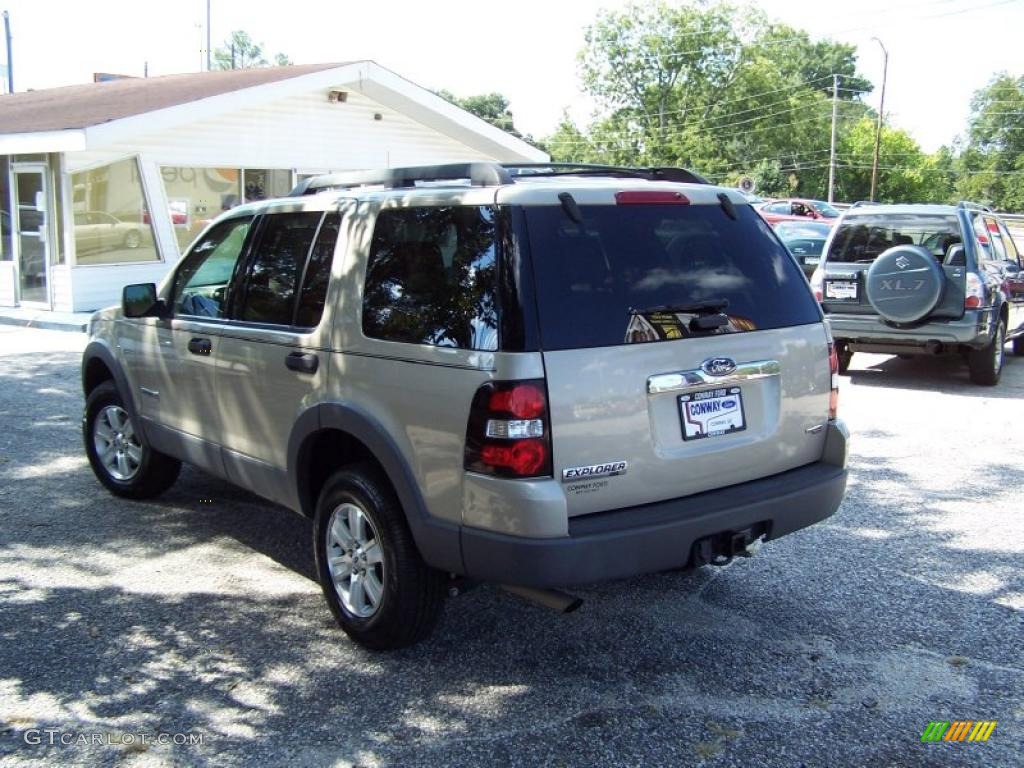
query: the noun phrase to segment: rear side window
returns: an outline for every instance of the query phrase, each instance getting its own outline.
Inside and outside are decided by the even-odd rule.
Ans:
[[[802,273],[762,219],[749,205],[736,206],[737,219],[733,221],[719,205],[606,205],[580,207],[583,223],[574,223],[559,206],[525,207],[544,349],[608,346],[719,333],[744,332],[820,322],[819,311]],[[699,305],[723,307],[729,324],[713,330],[702,330],[693,322],[700,313]]]
[[[368,337],[392,341],[491,351],[497,350],[496,263],[496,239],[495,209],[484,206],[449,206],[381,210],[377,218],[367,268],[363,305],[362,331]]]
[[[917,245],[929,250],[939,263],[944,261],[951,247],[962,242],[959,223],[956,215],[926,214],[880,214],[849,216],[840,222],[827,256],[827,261],[839,263],[871,263],[884,251],[896,245]]]
[[[322,212],[268,213],[259,234],[257,246],[245,278],[242,302],[236,317],[244,321],[291,326],[296,291],[322,216]]]

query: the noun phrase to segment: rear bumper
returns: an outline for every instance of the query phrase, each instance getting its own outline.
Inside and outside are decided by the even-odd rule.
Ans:
[[[930,341],[938,341],[943,343],[981,347],[989,342],[992,331],[991,325],[992,310],[967,310],[962,318],[954,320],[931,322],[912,328],[895,328],[885,324],[877,315],[861,315],[825,314],[834,340],[867,347],[878,345],[886,347],[922,347]]]
[[[764,525],[770,541],[832,516],[842,501],[847,480],[845,427],[840,423],[831,425],[830,441],[833,445],[826,458],[836,463],[819,462],[763,479],[679,499],[584,516],[570,521],[568,538],[530,539],[465,527],[461,528],[461,546],[466,576],[481,580],[536,587],[554,587],[608,580],[683,567],[689,564],[694,543],[707,536]]]

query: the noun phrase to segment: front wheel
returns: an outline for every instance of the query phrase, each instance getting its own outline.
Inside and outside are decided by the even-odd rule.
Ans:
[[[976,384],[992,386],[997,384],[1003,367],[1005,336],[1006,331],[1004,322],[1000,320],[997,325],[992,339],[985,347],[970,351],[968,361],[971,381]]]
[[[439,617],[445,592],[444,574],[424,564],[413,540],[397,497],[380,471],[369,465],[358,465],[337,472],[328,479],[318,499],[314,524],[314,544],[318,576],[326,599],[339,625],[357,643],[373,650],[390,650],[413,645],[429,636]]]
[[[181,466],[179,461],[156,451],[142,441],[114,383],[108,380],[95,388],[87,398],[83,429],[86,454],[95,475],[106,488],[116,495],[136,499],[154,498],[168,489],[177,479]]]

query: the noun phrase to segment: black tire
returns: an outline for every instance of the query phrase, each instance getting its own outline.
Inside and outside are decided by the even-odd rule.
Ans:
[[[1024,356],[1024,336],[1019,336],[1013,340],[1012,346],[1013,352],[1015,356]]]
[[[87,457],[97,479],[113,494],[132,499],[147,499],[155,497],[167,490],[176,480],[180,472],[181,462],[152,449],[134,433],[134,427],[114,382],[108,381],[97,386],[87,398],[83,426],[83,436]],[[117,444],[108,443],[109,449],[115,453],[131,454],[138,456],[138,461],[128,458],[131,473],[119,473],[117,467],[111,468],[100,455],[98,443],[104,443],[103,430],[110,431],[110,414],[119,409],[125,416]]]
[[[355,643],[373,650],[392,650],[412,645],[428,637],[439,619],[445,595],[445,575],[425,564],[416,547],[398,498],[382,473],[373,465],[359,464],[336,472],[327,480],[317,502],[314,524],[314,548],[318,576],[326,599],[339,625]],[[365,538],[371,543],[367,548],[354,547],[355,555],[349,553],[331,537],[332,516],[345,506],[357,508],[370,524]],[[378,586],[378,601],[374,606],[368,595],[357,606],[354,602],[353,564],[361,562],[364,585],[372,578]],[[380,560],[376,565],[364,555],[373,547],[373,542],[379,542]],[[338,587],[332,575],[329,560],[331,556],[340,574]],[[348,514],[339,514],[347,532],[351,531]],[[356,611],[361,607],[372,612],[361,616]],[[345,599],[354,605],[346,607]]]
[[[1003,365],[1005,337],[1005,323],[1000,319],[992,339],[985,347],[971,351],[968,358],[968,362],[971,381],[976,384],[990,386],[996,385],[999,381]]]
[[[852,361],[853,353],[845,343],[839,342],[836,346],[836,350],[838,362],[838,370],[840,374],[846,374]]]

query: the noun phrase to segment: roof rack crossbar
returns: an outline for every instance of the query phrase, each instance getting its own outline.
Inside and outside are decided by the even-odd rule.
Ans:
[[[503,167],[497,163],[476,162],[470,163],[423,166],[366,171],[355,171],[315,176],[305,180],[296,185],[288,195],[293,196],[309,195],[328,189],[348,189],[365,186],[382,186],[386,188],[403,188],[415,186],[416,182],[455,181],[468,179],[472,186],[489,186],[511,183],[511,177]]]
[[[684,168],[662,167],[639,167],[570,163],[540,163],[502,164],[486,162],[411,167],[366,171],[354,171],[316,176],[303,180],[290,191],[289,196],[304,196],[330,189],[340,190],[368,186],[378,186],[390,189],[414,187],[417,182],[435,182],[468,180],[472,186],[490,186],[510,184],[519,179],[542,176],[583,175],[600,175],[681,183],[710,184],[705,178]]]

